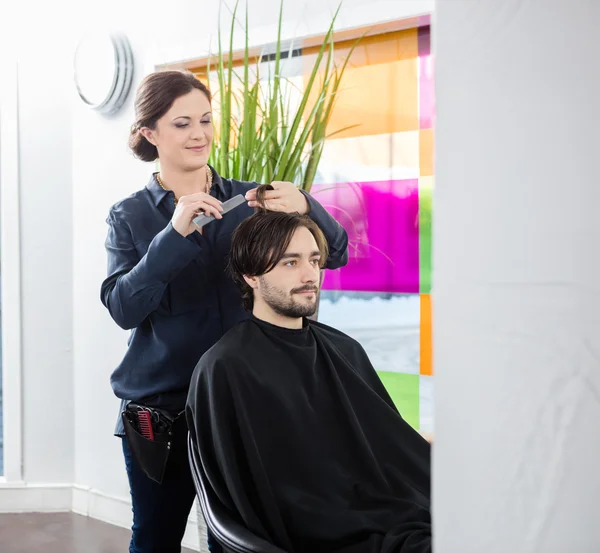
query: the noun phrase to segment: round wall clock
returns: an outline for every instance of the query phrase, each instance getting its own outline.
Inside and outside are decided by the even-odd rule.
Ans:
[[[119,33],[91,33],[84,36],[80,41],[75,52],[74,67],[74,78],[79,96],[89,107],[103,113],[107,114],[116,112],[123,104],[131,87],[134,67],[132,51],[129,42],[125,36]]]

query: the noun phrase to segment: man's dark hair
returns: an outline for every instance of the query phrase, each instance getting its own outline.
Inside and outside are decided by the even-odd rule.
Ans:
[[[296,213],[291,214],[271,211],[259,208],[256,213],[243,221],[233,233],[228,268],[230,275],[240,288],[242,293],[243,307],[248,311],[253,310],[254,300],[253,290],[244,279],[244,275],[253,277],[263,275],[271,271],[283,257],[296,230],[301,227],[307,228],[314,237],[321,255],[320,264],[322,268],[325,264],[328,256],[328,247],[326,239],[322,232],[315,222],[307,216]],[[258,203],[264,205],[262,198],[265,190],[270,189],[270,184],[259,188],[257,199]]]

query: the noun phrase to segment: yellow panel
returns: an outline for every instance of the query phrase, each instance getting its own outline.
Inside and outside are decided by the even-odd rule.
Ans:
[[[406,60],[346,70],[340,87],[341,91],[335,104],[328,128],[328,135],[346,129],[330,138],[334,139],[379,134],[387,134],[417,130],[419,126],[417,72],[417,59]],[[314,105],[317,94],[318,86],[313,86],[313,93],[308,105]],[[351,125],[359,125],[348,129]]]
[[[420,130],[419,146],[420,152],[420,176],[432,176],[434,173],[434,154],[433,147],[434,149],[433,129]]]
[[[432,344],[432,321],[431,298],[430,294],[420,294],[420,375],[433,375]]]
[[[415,28],[407,30],[365,37],[357,41],[346,41],[335,44],[335,60],[338,65],[345,59],[352,48],[354,49],[348,66],[354,68],[368,65],[372,65],[410,59],[418,57],[418,30]],[[305,72],[309,72],[314,63],[315,55],[320,50],[319,46],[302,50]]]
[[[352,54],[344,74],[328,128],[328,134],[337,133],[343,129],[348,129],[331,136],[331,139],[412,131],[419,129],[418,97],[418,29],[410,29],[361,39]],[[314,48],[302,55],[304,83],[305,89],[316,59]],[[354,42],[349,41],[335,45],[335,61],[339,68],[349,53]],[[308,105],[310,110],[316,99],[321,80],[318,76],[312,87]]]
[[[383,33],[361,38],[360,40],[336,40],[339,34],[334,35],[335,60],[338,62],[346,57],[349,51],[354,47],[353,55],[349,66],[355,67],[418,57],[418,29],[413,28],[405,30]],[[305,63],[305,68],[313,65],[316,55],[320,50],[322,46],[315,46],[303,47],[301,43],[295,46],[302,48],[302,58]],[[203,59],[195,66],[189,69],[201,79],[205,81],[208,59]],[[244,50],[236,50],[233,57],[232,67],[236,68],[244,66]],[[255,48],[250,50],[248,59],[250,67],[254,67],[259,60],[261,48]],[[210,59],[210,64],[213,69],[218,62],[218,57],[214,54]],[[224,64],[227,65],[227,52],[224,52]],[[321,35],[320,40],[324,40],[325,35]]]

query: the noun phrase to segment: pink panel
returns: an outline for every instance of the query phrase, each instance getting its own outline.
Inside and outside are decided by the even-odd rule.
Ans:
[[[420,57],[425,56],[429,56],[431,53],[431,27],[428,23],[418,28],[418,54]],[[425,23],[425,21],[421,19],[421,23]]]
[[[334,185],[314,185],[311,192],[349,233],[349,264],[337,271],[327,271],[323,288],[333,290],[363,291],[399,293],[419,293],[419,239],[418,216],[418,179],[338,184]]]
[[[431,55],[419,58],[419,105],[420,129],[429,129],[433,127],[433,122],[435,114],[434,95],[433,68],[433,57]]]

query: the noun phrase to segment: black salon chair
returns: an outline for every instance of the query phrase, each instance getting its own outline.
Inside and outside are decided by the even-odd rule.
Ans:
[[[191,470],[199,500],[200,507],[208,528],[215,538],[222,546],[227,553],[284,553],[286,552],[255,535],[237,521],[233,520],[212,489],[203,469],[201,453],[194,443],[191,435],[188,435],[188,452]]]

